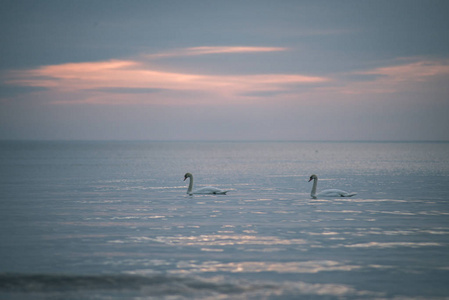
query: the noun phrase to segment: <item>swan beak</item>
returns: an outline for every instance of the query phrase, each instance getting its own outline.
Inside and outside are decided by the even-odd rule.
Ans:
[[[309,182],[313,180],[311,177],[308,181]]]
[[[184,181],[188,178],[186,176],[183,181]]]

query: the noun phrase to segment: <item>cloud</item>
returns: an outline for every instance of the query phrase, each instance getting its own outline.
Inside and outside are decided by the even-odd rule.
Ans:
[[[124,94],[144,94],[157,93],[165,91],[164,89],[150,88],[129,88],[123,87],[125,88],[120,87],[116,88],[117,87],[114,87],[110,88],[103,88],[93,89],[90,91],[97,92]]]
[[[370,70],[353,72],[341,76],[346,79],[351,78],[342,88],[338,88],[339,92],[343,94],[377,94],[403,92],[409,91],[418,85],[422,83],[428,82],[440,77],[445,77],[449,75],[449,60],[441,60],[419,59],[420,60],[406,63],[399,63],[390,66],[375,68]]]
[[[178,49],[178,50],[154,54],[146,55],[147,58],[159,58],[181,56],[192,56],[212,54],[238,54],[247,53],[268,52],[272,52],[287,51],[289,48],[277,47],[260,47],[238,46],[225,46],[219,47],[205,46],[200,47],[195,47]]]
[[[202,74],[197,72],[168,70],[162,65],[154,66],[149,58],[234,53],[248,53],[286,51],[286,48],[274,47],[193,47],[162,53],[140,56],[134,59],[71,63],[44,66],[33,69],[9,71],[5,84],[34,89],[53,104],[72,103],[99,104],[122,104],[192,105],[240,104],[258,101],[293,101],[299,103],[312,99],[317,105],[327,102],[353,101],[365,98],[372,101],[377,94],[408,93],[417,89],[419,85],[447,77],[449,73],[449,60],[413,59],[396,60],[395,64],[366,70],[317,76],[294,73],[285,74]]]
[[[297,74],[208,75],[189,72],[173,72],[155,68],[146,61],[134,60],[116,60],[93,62],[72,63],[44,66],[35,69],[10,71],[6,84],[13,85],[47,88],[47,93],[84,93],[84,97],[78,97],[77,102],[88,103],[106,103],[110,100],[113,104],[143,102],[165,104],[191,104],[208,102],[210,104],[220,100],[230,102],[241,101],[269,94],[286,94],[294,92],[298,85],[313,85],[329,81],[326,77]],[[231,47],[198,47],[188,49],[187,53],[196,53],[191,55],[218,53],[230,53],[278,51],[283,48]],[[151,97],[142,98],[139,94],[149,94],[155,94]],[[52,102],[59,103],[67,102],[60,98]],[[164,96],[159,96],[163,92]]]

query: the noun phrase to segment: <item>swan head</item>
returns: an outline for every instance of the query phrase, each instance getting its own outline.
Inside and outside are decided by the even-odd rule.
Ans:
[[[318,176],[314,174],[312,175],[311,175],[308,182],[310,182],[310,181],[318,179],[317,177]]]
[[[191,178],[194,176],[190,173],[186,173],[184,177],[184,182],[187,178]]]

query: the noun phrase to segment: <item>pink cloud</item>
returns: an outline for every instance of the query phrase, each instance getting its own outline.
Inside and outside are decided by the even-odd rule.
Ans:
[[[424,81],[429,79],[429,77],[434,76],[449,74],[449,61],[429,60],[422,60],[406,64],[393,66],[374,69],[374,70],[363,72],[360,73],[365,74],[379,74],[388,76],[396,81]]]
[[[242,95],[257,91],[288,91],[291,86],[302,84],[313,84],[328,81],[328,78],[295,74],[226,75],[206,75],[190,73],[170,72],[153,69],[146,64],[130,60],[110,60],[112,61],[73,63],[45,66],[35,69],[10,72],[9,84],[47,88],[49,92],[60,93],[85,93],[86,97],[77,102],[100,103],[107,103],[109,100],[114,103],[128,103],[135,101],[155,103],[161,101],[165,103],[197,103],[199,94],[211,103],[215,101],[242,101],[246,99]],[[165,91],[160,94],[170,94],[177,99],[169,99],[167,95],[154,95],[145,98],[135,93],[125,93],[132,89],[153,90]],[[123,89],[124,93],[113,93],[118,89]],[[212,51],[207,48],[200,51]],[[191,99],[181,100],[186,97],[191,97]],[[213,51],[226,51],[215,49]]]
[[[350,73],[351,76],[371,76],[373,80],[347,82],[343,88],[339,89],[340,93],[353,94],[367,94],[392,93],[404,91],[409,91],[417,86],[417,84],[428,82],[438,77],[447,76],[449,75],[449,61],[445,60],[421,60],[413,62],[378,68],[370,70]]]
[[[310,76],[299,74],[214,75],[200,74],[189,72],[174,72],[156,68],[144,60],[115,60],[94,62],[71,63],[56,65],[51,65],[29,70],[18,70],[9,72],[7,83],[16,85],[46,88],[45,95],[55,103],[88,103],[111,104],[145,103],[169,105],[248,103],[261,100],[261,97],[269,101],[271,96],[281,100],[300,102],[310,100],[318,104],[324,101],[344,101],[341,99],[361,99],[370,95],[407,92],[418,89],[418,85],[449,75],[449,60],[417,60],[406,62],[402,59],[398,64],[364,71],[336,74],[332,77]],[[285,48],[241,47],[196,47],[183,50],[184,55],[196,55],[212,53],[237,53],[259,51],[281,51]]]
[[[288,48],[278,47],[258,47],[236,46],[225,46],[219,47],[204,46],[200,47],[195,47],[179,49],[178,50],[165,52],[154,54],[147,55],[146,57],[151,58],[158,58],[180,56],[193,56],[197,55],[218,54],[241,53],[271,52],[286,51],[288,50]]]

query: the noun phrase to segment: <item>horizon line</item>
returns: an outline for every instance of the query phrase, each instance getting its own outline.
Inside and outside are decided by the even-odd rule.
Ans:
[[[449,143],[449,140],[343,140],[311,140],[303,139],[305,140],[287,139],[278,140],[272,139],[264,139],[250,140],[238,139],[234,140],[228,139],[219,140],[211,139],[172,139],[168,140],[156,139],[66,139],[56,138],[52,139],[48,138],[37,139],[15,138],[4,139],[0,138],[0,142],[168,142],[166,143],[175,142],[200,142],[205,143],[209,142],[224,143],[258,143],[256,142],[291,143]]]

